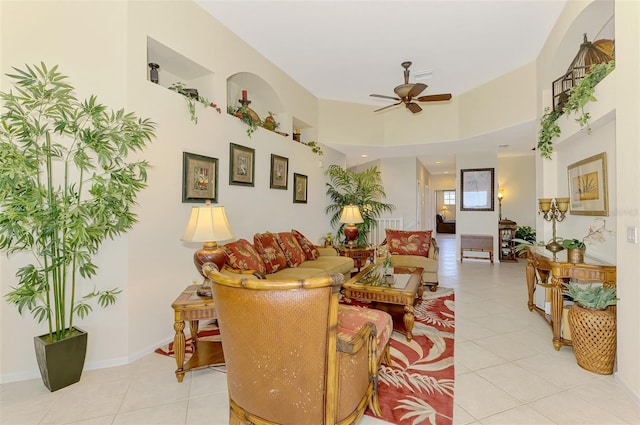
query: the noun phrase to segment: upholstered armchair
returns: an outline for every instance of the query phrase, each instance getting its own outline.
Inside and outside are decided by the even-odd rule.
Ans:
[[[432,291],[436,291],[439,280],[438,276],[439,262],[439,247],[436,239],[432,237],[432,230],[421,230],[407,231],[391,229],[385,229],[386,234],[386,238],[383,243],[378,248],[377,262],[382,263],[387,255],[390,254],[391,262],[391,266],[395,268],[404,268],[419,267],[423,268],[422,281]]]
[[[338,324],[339,292],[343,278],[342,274],[298,280],[261,280],[249,277],[233,277],[219,273],[214,265],[205,265],[204,270],[213,283],[213,297],[216,309],[226,364],[230,411],[230,424],[348,424],[358,422],[368,405],[376,415],[381,415],[377,395],[377,372],[382,353],[378,353],[375,325],[369,320],[352,335],[340,332]],[[386,313],[371,309],[361,309],[367,313],[381,317],[386,326],[391,327],[391,317]],[[388,343],[391,331],[387,328],[386,340],[378,341],[384,348]]]

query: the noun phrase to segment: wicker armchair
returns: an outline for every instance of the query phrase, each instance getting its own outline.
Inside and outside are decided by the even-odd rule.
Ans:
[[[214,265],[205,265],[204,270],[213,283],[213,294],[226,362],[231,424],[348,424],[357,422],[369,405],[374,413],[380,415],[377,392],[378,355],[376,345],[376,327],[371,323],[365,323],[349,341],[337,336],[338,298],[343,276],[339,275],[312,278],[304,280],[279,281],[232,277],[219,273]]]

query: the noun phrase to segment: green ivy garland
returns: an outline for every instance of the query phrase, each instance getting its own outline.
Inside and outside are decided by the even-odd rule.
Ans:
[[[177,82],[169,86],[168,89],[176,92],[185,96],[187,105],[190,115],[191,119],[194,123],[194,125],[198,123],[198,118],[196,112],[196,102],[200,103],[205,107],[211,107],[215,108],[218,113],[221,113],[221,109],[215,103],[211,102],[206,98],[202,96],[198,95],[195,98],[192,93],[188,91],[185,84],[181,82]]]
[[[248,126],[246,131],[249,138],[251,138],[252,133],[254,132],[261,123],[254,121],[252,117],[251,117],[247,108],[243,106],[234,107],[232,106],[227,106],[227,113],[235,116]]]
[[[589,124],[590,114],[583,109],[588,103],[597,100],[594,95],[595,86],[607,76],[615,67],[615,61],[611,61],[598,64],[592,67],[589,73],[571,89],[569,98],[561,111],[556,111],[546,108],[544,114],[541,119],[541,127],[539,133],[537,148],[543,158],[550,159],[553,151],[553,138],[560,136],[561,131],[557,122],[558,118],[566,112],[572,112],[577,115],[576,121],[580,124],[581,128],[587,128],[587,131],[592,131]]]

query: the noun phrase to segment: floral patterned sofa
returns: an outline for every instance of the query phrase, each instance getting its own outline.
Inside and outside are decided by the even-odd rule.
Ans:
[[[274,233],[268,232],[255,234],[253,244],[244,239],[223,245],[226,256],[226,262],[221,273],[226,274],[248,274],[263,279],[280,280],[303,279],[334,274],[342,274],[349,278],[354,265],[353,259],[339,255],[333,247],[317,247],[298,231],[287,232]]]

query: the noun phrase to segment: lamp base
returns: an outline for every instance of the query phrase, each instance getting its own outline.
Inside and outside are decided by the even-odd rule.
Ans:
[[[202,297],[212,297],[212,282],[205,274],[202,269],[203,264],[208,263],[214,263],[218,268],[218,270],[222,270],[226,260],[226,256],[223,250],[219,248],[216,242],[203,242],[203,247],[195,252],[193,258],[194,264],[199,272],[204,278],[204,282],[197,290],[197,294]]]
[[[545,246],[547,250],[548,250],[554,253],[554,254],[563,250],[564,248],[562,245],[555,240],[553,240]]]
[[[348,242],[347,243],[347,247],[351,247],[351,248],[355,247],[355,242],[354,242],[358,235],[358,227],[353,224],[344,225],[343,232]]]

